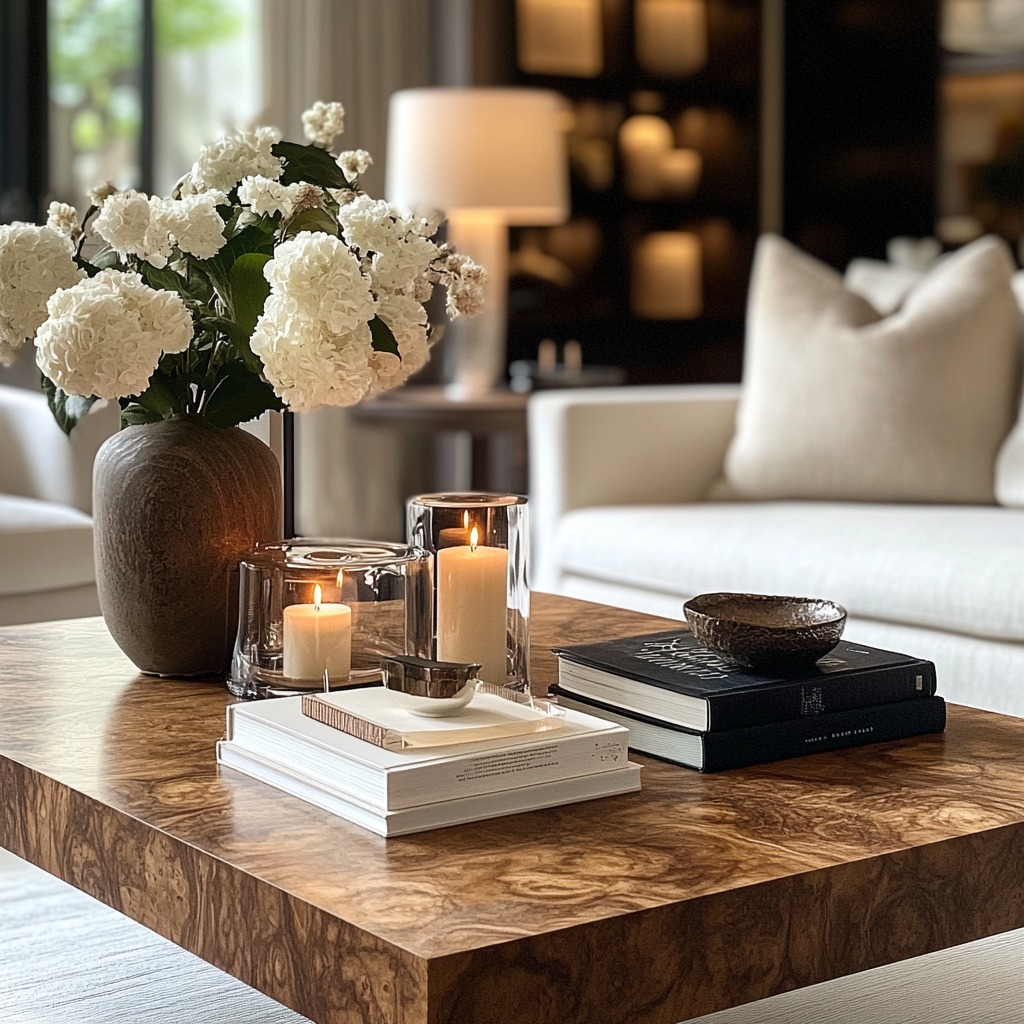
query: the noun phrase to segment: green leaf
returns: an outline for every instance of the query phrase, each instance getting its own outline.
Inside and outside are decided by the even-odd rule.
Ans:
[[[54,385],[45,375],[42,379],[42,387],[47,399],[49,407],[58,425],[66,435],[70,435],[71,431],[88,412],[97,399],[96,397],[86,397],[70,395]]]
[[[222,317],[208,316],[197,320],[197,326],[206,331],[227,336],[235,346],[241,345],[248,350],[248,341],[249,337],[235,321]]]
[[[120,259],[119,254],[114,249],[106,248],[100,252],[89,261],[82,260],[81,264],[91,278],[95,276],[102,270],[107,269],[117,269],[119,265]]]
[[[168,267],[157,268],[143,261],[141,268],[143,278],[148,285],[155,289],[172,291],[182,294],[188,294],[185,280]]]
[[[371,346],[374,351],[389,352],[401,358],[397,340],[389,327],[379,316],[375,316],[369,323],[372,339]]]
[[[350,187],[335,159],[327,150],[313,145],[305,146],[289,142],[278,142],[272,148],[272,154],[285,160],[285,168],[280,180],[282,184],[292,184],[303,181],[323,187],[336,188],[346,188]]]
[[[285,236],[291,238],[303,231],[318,232],[339,236],[339,225],[336,219],[327,211],[318,207],[302,211],[293,217],[287,224],[285,231]]]
[[[179,395],[170,382],[158,372],[153,374],[145,391],[136,398],[136,402],[147,411],[156,414],[157,418],[166,418],[175,413],[183,412]]]
[[[122,408],[120,416],[122,428],[135,425],[158,422],[164,418],[159,413],[153,412],[136,403],[132,402]]]
[[[285,405],[265,380],[257,376],[240,361],[233,361],[222,368],[219,374],[219,380],[212,393],[202,414],[207,421],[216,426],[231,427],[252,420],[269,410],[281,410]]]
[[[236,325],[244,332],[247,337],[251,335],[263,310],[266,299],[270,292],[270,286],[262,271],[271,258],[268,254],[252,252],[241,255],[236,259],[229,272],[229,279]]]
[[[231,237],[214,257],[203,261],[191,260],[191,267],[195,273],[205,276],[214,286],[224,299],[229,301],[231,291],[230,272],[233,265],[237,260],[247,254],[261,253],[270,256],[274,253],[273,224],[260,222],[249,224]]]

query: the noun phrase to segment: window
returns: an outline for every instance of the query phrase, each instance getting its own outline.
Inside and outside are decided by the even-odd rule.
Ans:
[[[260,10],[258,0],[49,0],[47,25],[49,194],[85,210],[88,190],[109,178],[119,187],[166,194],[191,165],[199,149],[227,131],[253,122],[261,105],[260,73],[261,55]]]

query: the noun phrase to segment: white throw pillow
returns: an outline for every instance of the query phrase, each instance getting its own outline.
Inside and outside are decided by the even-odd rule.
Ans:
[[[926,269],[894,265],[885,261],[859,258],[851,261],[847,267],[843,279],[846,288],[868,300],[880,314],[888,315],[898,309],[907,295],[928,274]]]
[[[1023,399],[1016,425],[1002,446],[997,457],[995,486],[996,498],[1001,505],[1015,507],[1024,507],[1024,401]],[[1024,270],[1019,270],[1014,275],[1011,282],[1023,318],[1024,316]]]
[[[748,303],[743,385],[735,435],[726,458],[726,479],[741,496],[763,498],[989,503],[993,501],[996,454],[1014,422],[1019,378],[1018,309],[1010,283],[1014,267],[1005,243],[986,236],[943,259],[914,286],[894,313],[882,316],[868,301],[845,288],[840,274],[776,235],[763,235],[758,244]]]

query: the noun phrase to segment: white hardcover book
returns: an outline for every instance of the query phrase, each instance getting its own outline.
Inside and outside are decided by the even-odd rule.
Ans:
[[[506,740],[529,734],[548,733],[562,728],[565,723],[564,711],[549,701],[532,699],[518,694],[504,696],[494,687],[480,690],[479,685],[469,705],[445,717],[422,717],[397,704],[393,693],[382,686],[373,686],[322,693],[303,694],[302,711],[306,716],[380,747],[393,750],[459,745],[471,742],[475,744],[491,739]]]
[[[257,755],[231,741],[223,740],[217,744],[217,759],[219,763],[385,837],[402,835],[640,790],[640,765],[628,762],[613,770],[425,804],[391,811],[382,811],[335,787],[316,783],[282,765]]]
[[[628,762],[628,729],[581,712],[567,711],[558,730],[431,748],[383,749],[309,717],[303,713],[301,695],[227,706],[227,739],[255,755],[286,767],[299,777],[353,796],[381,812],[619,769]],[[509,704],[501,698],[478,693],[467,711],[474,707]]]

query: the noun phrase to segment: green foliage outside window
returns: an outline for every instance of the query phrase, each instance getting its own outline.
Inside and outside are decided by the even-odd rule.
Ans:
[[[136,145],[141,125],[142,0],[49,0],[49,72],[51,97],[55,104],[69,112],[73,148],[76,153],[99,152],[118,142]],[[232,38],[244,25],[238,12],[221,0],[154,0],[153,9],[155,50],[158,58],[184,51],[197,51]]]

